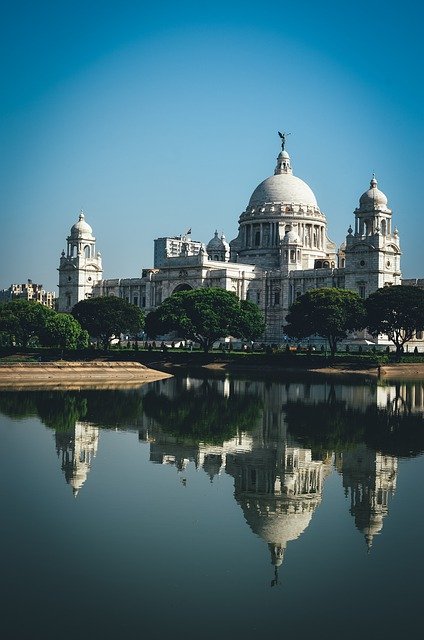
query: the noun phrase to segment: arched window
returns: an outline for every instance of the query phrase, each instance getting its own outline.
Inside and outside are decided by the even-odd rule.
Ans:
[[[90,258],[91,250],[89,245],[86,245],[84,248],[84,257],[86,258]]]
[[[177,285],[173,291],[173,293],[175,293],[179,291],[184,291],[193,289],[192,288],[191,286],[185,283],[181,283],[183,284]]]

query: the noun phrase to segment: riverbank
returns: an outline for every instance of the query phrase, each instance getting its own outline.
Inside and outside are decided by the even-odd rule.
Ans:
[[[142,384],[172,377],[171,373],[149,368],[139,362],[111,362],[97,361],[85,362],[53,361],[55,362],[13,363],[0,363],[0,390],[15,388],[28,388],[35,389],[39,388],[60,389],[124,387],[143,385]]]
[[[249,354],[227,353],[209,353],[182,351],[113,351],[69,352],[60,356],[51,352],[35,351],[9,353],[0,358],[0,389],[20,386],[31,387],[86,388],[95,386],[99,387],[134,386],[180,374],[213,375],[231,374],[235,375],[293,377],[315,377],[320,376],[370,380],[424,379],[424,363],[411,358],[411,362],[391,363],[368,355],[338,354],[333,361],[323,355],[315,354],[255,353]]]
[[[424,363],[408,364],[401,363],[397,364],[380,366],[373,364],[366,367],[360,365],[344,363],[318,367],[308,366],[301,367],[299,366],[293,367],[281,365],[272,365],[252,366],[247,363],[240,364],[231,362],[215,362],[197,367],[191,364],[190,370],[200,369],[216,373],[253,373],[271,375],[291,374],[295,375],[324,376],[352,377],[366,379],[384,379],[388,380],[411,379],[419,379],[424,378]],[[176,373],[187,367],[171,363],[160,363],[161,370]]]

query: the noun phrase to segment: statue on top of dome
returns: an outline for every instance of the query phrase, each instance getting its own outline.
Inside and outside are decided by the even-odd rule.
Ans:
[[[280,133],[282,132],[278,131],[278,134],[282,141],[282,151],[286,150],[285,149],[286,136],[291,135],[291,133],[285,133],[287,132]]]

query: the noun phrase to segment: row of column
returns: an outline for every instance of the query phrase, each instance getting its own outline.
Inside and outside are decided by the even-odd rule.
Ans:
[[[374,218],[365,219],[357,217],[355,221],[355,235],[371,235],[377,232],[377,227],[383,236],[387,235],[391,235],[391,218],[385,218],[380,220],[379,218]]]
[[[244,225],[244,245],[246,248],[257,247],[270,247],[279,245],[280,237],[279,222],[249,223]],[[298,223],[298,234],[302,242],[304,247],[308,247],[325,250],[325,226],[308,223]]]

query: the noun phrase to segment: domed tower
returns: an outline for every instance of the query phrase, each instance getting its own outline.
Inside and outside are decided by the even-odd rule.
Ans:
[[[378,189],[378,184],[374,174],[369,189],[360,196],[359,206],[355,211],[355,229],[349,227],[345,249],[345,287],[358,293],[364,298],[383,286],[401,284],[400,258],[401,254],[398,233],[397,229],[392,230],[392,211],[387,207],[388,201],[386,195]]]
[[[290,225],[287,225],[286,232],[281,244],[282,251],[281,252],[281,266],[283,273],[288,274],[291,270],[300,269],[302,255],[300,238]]]
[[[326,258],[334,243],[329,243],[326,233],[327,224],[325,215],[320,211],[314,193],[304,181],[293,175],[290,157],[285,148],[285,136],[281,135],[283,141],[281,150],[278,156],[274,175],[267,178],[254,190],[246,209],[239,218],[239,233],[237,238],[230,243],[232,258],[242,263],[255,264],[265,269],[280,269],[281,241],[289,229],[296,233],[300,240],[301,254],[301,261],[296,264],[296,269],[313,269],[317,260]]]
[[[226,240],[223,233],[220,238],[218,235],[218,231],[216,229],[214,236],[208,243],[206,247],[206,250],[210,260],[228,262],[230,255],[230,246]]]
[[[62,251],[59,269],[59,288],[58,311],[70,312],[76,303],[91,296],[93,287],[102,277],[102,271],[101,254],[95,250],[95,239],[92,233],[92,228],[85,220],[84,214],[81,210],[78,222],[73,225],[67,240],[67,251]]]

